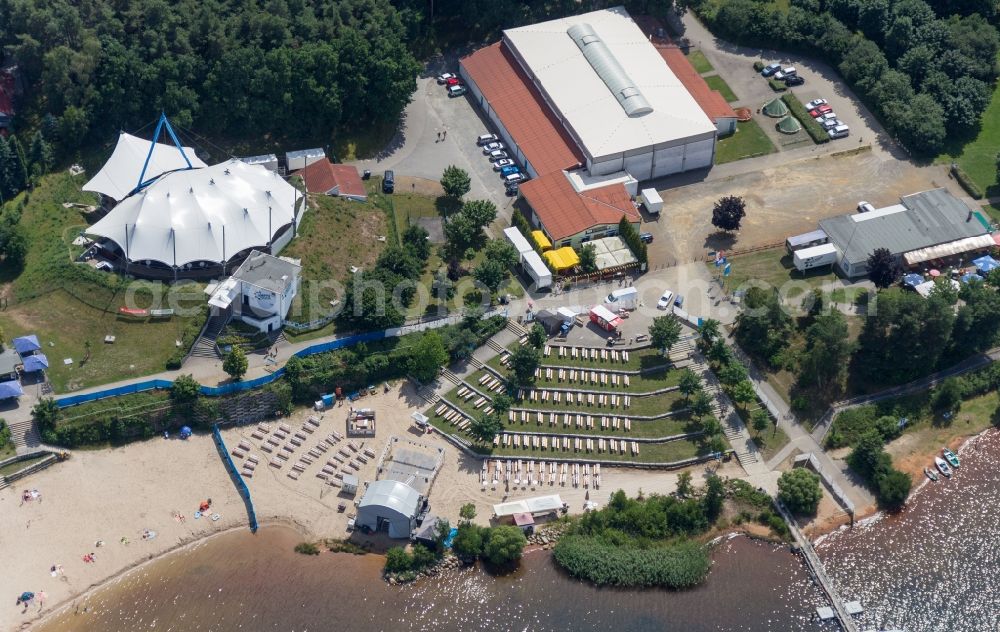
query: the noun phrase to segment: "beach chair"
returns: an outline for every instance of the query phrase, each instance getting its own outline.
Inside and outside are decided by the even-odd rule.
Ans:
[[[588,393],[587,396],[587,405],[589,406],[593,406],[594,402],[594,396],[592,393]]]
[[[376,457],[376,453],[370,448],[363,448],[363,453],[367,456],[371,458],[375,458]]]
[[[315,428],[320,428],[320,420],[314,416],[311,416],[306,419],[306,424],[307,424]]]
[[[273,452],[274,448],[274,446],[264,443],[266,444],[261,444],[260,448],[264,451],[269,453]]]
[[[631,386],[630,385],[630,377],[627,375],[623,375],[622,378],[623,384],[626,388]]]
[[[616,394],[612,394],[611,396],[610,394],[610,403],[611,407],[616,407],[618,403],[618,397]]]
[[[258,431],[264,434],[266,434],[270,433],[270,425],[265,423],[259,423],[257,427]]]
[[[359,452],[360,450],[359,446],[353,441],[349,441],[347,445],[351,450],[355,452]]]
[[[331,486],[336,488],[340,488],[342,487],[341,482],[333,478],[334,479],[329,479],[327,480],[327,484]]]
[[[285,423],[281,423],[279,426],[279,430],[284,433],[286,434],[291,433],[291,428],[289,425]]]
[[[300,429],[306,433],[311,434],[315,432],[315,428],[312,426],[307,424],[303,424],[302,428]],[[299,434],[301,433],[297,433],[295,434]]]
[[[289,442],[295,446],[298,447],[302,445],[304,439],[300,439],[296,436],[292,436],[294,437],[289,438]]]
[[[601,360],[606,362],[607,358],[607,354],[605,349],[601,349],[600,354]]]
[[[251,437],[258,440],[262,440],[264,436],[265,435],[258,430],[254,430],[251,434]]]
[[[629,352],[627,351],[623,351],[622,354],[623,362],[628,363],[629,361]]]
[[[303,454],[300,458],[300,462],[307,464],[307,465],[312,464],[313,460],[308,456]]]
[[[339,441],[344,439],[342,438],[344,438],[342,434],[336,431],[332,433],[336,440]]]
[[[367,457],[362,454],[358,454],[355,458],[363,464],[367,464],[368,462],[368,457]]]
[[[557,404],[561,403],[561,397],[562,393],[556,390],[553,394],[553,402]]]
[[[564,413],[563,416],[563,427],[569,427],[571,422],[571,415],[568,413]]]
[[[559,354],[558,358],[563,358],[565,354],[565,347],[561,346],[560,345],[558,354]]]
[[[324,440],[329,447],[335,447],[337,441],[336,439],[332,434],[327,436]]]
[[[570,405],[574,404],[574,400],[575,400],[573,392],[567,392],[566,395],[566,402],[569,406]]]
[[[308,450],[308,455],[314,458],[320,458],[320,457],[322,453],[317,450],[314,448]]]
[[[543,423],[543,413],[541,412],[536,412],[536,421],[539,426]]]
[[[597,360],[597,349],[591,347],[590,352],[590,358],[593,362]]]
[[[360,464],[353,460],[351,460],[348,464],[352,469],[356,470],[360,470]]]
[[[236,457],[240,459],[246,458],[245,457],[245,453],[237,448],[231,451],[231,454]]]
[[[562,448],[564,451],[568,451],[570,447],[570,439],[567,437],[563,437],[562,442]]]
[[[276,457],[270,460],[269,463],[270,466],[279,469],[283,466],[283,461],[282,461]]]
[[[601,379],[601,383],[603,386],[607,386],[608,381],[608,377],[607,373],[602,372],[600,375]]]
[[[549,357],[551,353],[551,349],[549,345],[545,345],[544,348],[544,357]]]

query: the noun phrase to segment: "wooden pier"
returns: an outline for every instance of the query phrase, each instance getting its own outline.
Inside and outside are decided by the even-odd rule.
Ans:
[[[827,596],[833,609],[835,616],[844,632],[858,632],[858,627],[849,613],[844,602],[840,597],[832,581],[826,573],[822,563],[812,546],[811,542],[802,534],[793,518],[782,504],[776,501],[776,505],[789,527],[792,534],[802,553],[810,572]]]

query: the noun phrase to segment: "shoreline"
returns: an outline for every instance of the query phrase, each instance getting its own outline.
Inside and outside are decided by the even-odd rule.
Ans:
[[[10,631],[24,630],[34,626],[42,624],[59,615],[81,599],[85,599],[100,590],[122,580],[130,574],[166,557],[193,548],[221,536],[230,534],[250,527],[244,525],[228,527],[222,530],[193,537],[154,554],[143,560],[139,560],[102,580],[93,583],[76,594],[61,601],[45,611],[37,613],[34,618],[23,621]],[[308,537],[300,531],[300,526],[293,520],[276,519],[259,525],[260,528],[271,528],[276,527],[289,529],[304,537]]]

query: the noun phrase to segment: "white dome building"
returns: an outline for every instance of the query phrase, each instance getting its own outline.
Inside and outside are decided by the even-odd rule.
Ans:
[[[112,241],[104,246],[122,259],[126,272],[149,277],[203,277],[223,273],[255,249],[275,255],[294,235],[299,220],[296,211],[300,196],[297,190],[276,173],[258,165],[250,165],[235,159],[214,166],[167,172],[150,185],[121,200],[106,216],[87,229],[86,233]]]

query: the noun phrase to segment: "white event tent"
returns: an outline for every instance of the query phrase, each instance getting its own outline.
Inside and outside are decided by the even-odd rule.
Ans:
[[[295,221],[297,191],[276,173],[258,165],[249,165],[236,159],[215,165],[168,173],[140,191],[124,199],[103,218],[87,229],[87,233],[112,240],[120,247],[126,259],[133,262],[154,261],[176,269],[196,262],[226,263],[235,255],[252,248],[266,249],[286,226]]]
[[[144,164],[148,155],[150,161],[142,178],[147,181],[165,173],[189,168],[186,156],[191,168],[203,168],[207,165],[198,158],[191,147],[183,147],[184,155],[172,144],[156,143],[151,156],[149,152],[152,142],[126,133],[121,133],[114,151],[100,171],[83,186],[84,191],[96,192],[120,202],[137,188]]]

